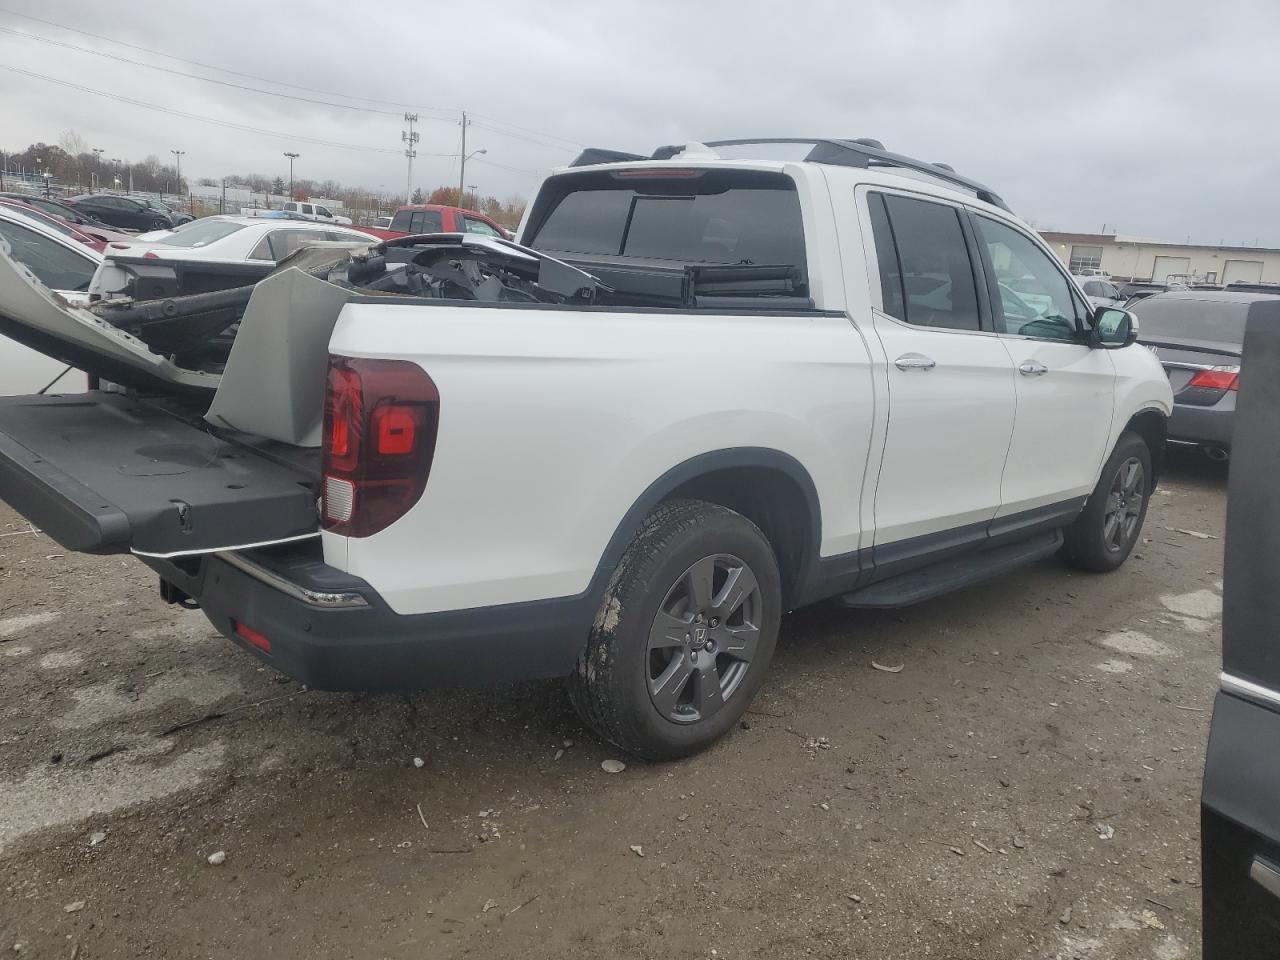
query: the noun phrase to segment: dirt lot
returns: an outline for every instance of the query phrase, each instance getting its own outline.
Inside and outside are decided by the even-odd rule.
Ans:
[[[365,697],[307,692],[218,638],[200,614],[162,605],[150,572],[131,559],[69,556],[0,504],[0,956],[66,957],[657,958],[1190,958],[1199,955],[1198,788],[1217,668],[1226,472],[1196,458],[1177,458],[1155,499],[1138,556],[1114,576],[1075,575],[1053,562],[906,611],[874,614],[824,606],[787,617],[773,674],[743,727],[702,757],[605,774],[600,762],[615,755],[580,728],[558,683],[414,696]]]

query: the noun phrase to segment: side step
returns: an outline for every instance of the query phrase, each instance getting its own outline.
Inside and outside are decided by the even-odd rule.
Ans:
[[[845,606],[863,608],[893,608],[911,605],[999,575],[1008,571],[1054,554],[1064,542],[1062,530],[1053,530],[1019,542],[953,558],[881,581],[842,595],[838,601]]]

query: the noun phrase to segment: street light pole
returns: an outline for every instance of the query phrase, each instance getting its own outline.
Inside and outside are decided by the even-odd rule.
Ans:
[[[468,154],[464,153],[461,158],[460,168],[459,191],[459,205],[461,205],[464,191],[465,177],[465,168],[467,160],[477,155],[487,153],[487,149],[478,149]]]
[[[177,183],[177,192],[180,196],[182,186],[180,168],[181,156],[186,152],[182,150],[172,149],[169,151],[175,156],[176,164],[176,171],[175,176]]]
[[[294,166],[294,160],[300,157],[299,153],[286,151],[282,154],[289,159],[290,170],[289,181],[289,191],[287,200],[293,200]]]
[[[105,148],[91,148],[93,153],[95,154],[95,161],[96,165],[100,166],[102,159],[102,155],[105,151]],[[99,179],[98,171],[93,171],[91,177],[91,187],[90,192],[93,192],[94,181]]]

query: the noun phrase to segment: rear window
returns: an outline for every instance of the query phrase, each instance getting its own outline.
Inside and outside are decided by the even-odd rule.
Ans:
[[[400,210],[393,216],[389,230],[415,234],[438,233],[443,232],[443,223],[441,211],[436,210]]]
[[[804,269],[804,247],[800,208],[793,181],[779,174],[711,171],[695,177],[626,178],[596,173],[581,181],[581,188],[567,190],[547,213],[528,242],[532,248],[563,253],[696,263],[790,265]]]
[[[1241,344],[1243,340],[1249,304],[1245,303],[1183,299],[1169,299],[1156,296],[1144,299],[1128,308],[1139,318],[1141,339],[1171,338],[1185,340]]]
[[[244,225],[228,221],[208,220],[195,220],[163,239],[163,243],[167,246],[191,248],[202,247],[228,236],[244,228]]]

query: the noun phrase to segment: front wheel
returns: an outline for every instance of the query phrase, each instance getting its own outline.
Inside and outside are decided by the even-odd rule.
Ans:
[[[154,218],[151,223],[151,230],[161,230],[170,229],[171,227],[169,222],[160,218]]]
[[[568,680],[571,699],[585,723],[602,738],[632,754],[654,760],[674,759],[700,751],[728,731],[745,711],[763,681],[776,644],[781,612],[780,578],[773,550],[761,531],[745,517],[727,508],[701,501],[681,500],[660,505],[644,522],[613,573],[578,667]]]
[[[1119,567],[1128,557],[1141,533],[1153,487],[1151,456],[1147,443],[1137,433],[1125,432],[1121,436],[1081,514],[1066,532],[1064,555],[1075,565],[1090,572],[1109,572]]]

